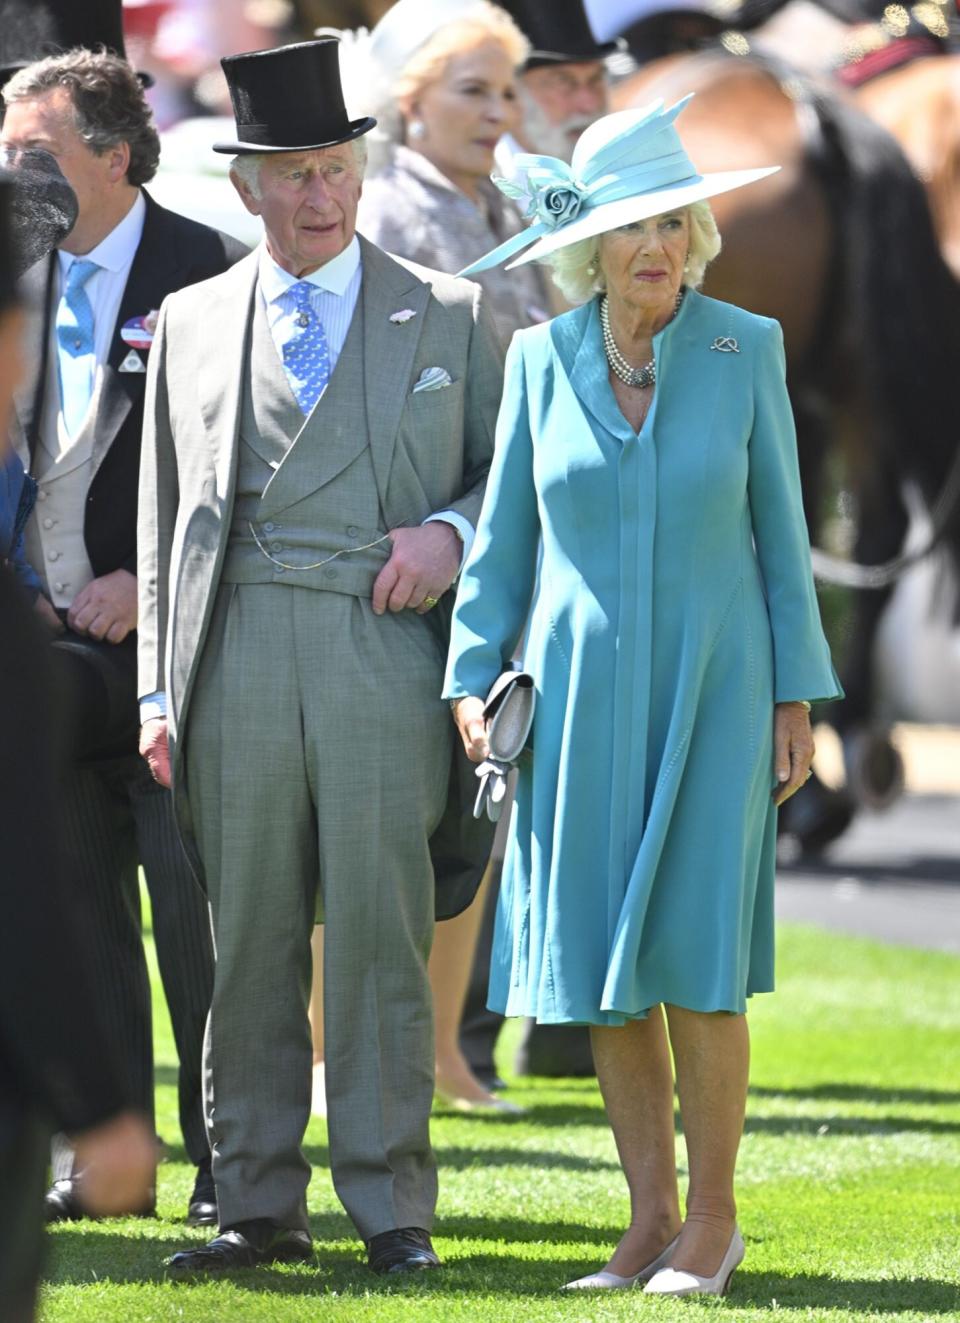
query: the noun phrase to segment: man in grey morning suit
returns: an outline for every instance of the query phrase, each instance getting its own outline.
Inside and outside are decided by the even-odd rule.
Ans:
[[[310,1174],[300,1146],[310,1110],[312,1052],[307,1018],[311,927],[321,909],[327,928],[325,981],[329,1158],[335,1188],[367,1245],[369,1266],[383,1273],[437,1265],[429,1235],[436,1198],[436,1173],[428,1136],[433,1084],[432,1014],[426,968],[434,917],[434,880],[428,841],[446,811],[454,729],[440,694],[446,638],[437,601],[452,584],[479,514],[501,386],[501,353],[476,286],[396,261],[353,233],[362,177],[362,136],[375,121],[346,119],[334,42],[318,41],[223,60],[238,124],[233,180],[248,208],[264,220],[266,244],[226,275],[168,300],[162,310],[150,367],[140,506],[140,692],[166,691],[169,724],[145,721],[140,745],[158,780],[172,778],[179,822],[210,897],[217,963],[207,1046],[208,1121],[222,1233],[206,1247],[173,1256],[173,1270],[202,1271],[310,1256],[305,1194]]]

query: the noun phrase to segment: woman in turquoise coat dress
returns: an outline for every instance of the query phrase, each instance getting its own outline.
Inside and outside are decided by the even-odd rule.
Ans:
[[[773,892],[777,806],[806,780],[813,754],[809,702],[840,696],[818,612],[800,493],[795,438],[778,323],[703,296],[695,290],[720,243],[706,197],[758,179],[770,170],[698,176],[672,124],[683,103],[667,111],[659,104],[599,120],[581,138],[570,166],[547,157],[527,157],[529,230],[468,269],[527,250],[518,260],[549,257],[563,292],[587,302],[550,323],[518,333],[511,347],[494,459],[481,519],[457,597],[445,691],[472,759],[486,757],[482,698],[512,656],[526,624],[524,667],[535,679],[537,702],[531,749],[521,760],[495,939],[489,1005],[506,1014],[590,1026],[598,1076],[631,1196],[631,1224],[605,1269],[568,1285],[599,1288],[635,1285],[660,1294],[720,1293],[744,1255],[732,1187],[749,1077],[746,998],[773,988]],[[681,1220],[675,1167],[672,1050],[689,1162],[686,1219]]]

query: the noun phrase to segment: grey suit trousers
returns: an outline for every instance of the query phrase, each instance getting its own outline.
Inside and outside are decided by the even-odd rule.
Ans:
[[[431,1227],[436,1198],[436,1171],[428,1135],[433,1083],[432,1007],[426,965],[433,932],[433,878],[427,842],[445,807],[453,730],[441,693],[443,657],[429,626],[412,612],[374,617],[369,599],[284,584],[221,583],[194,690],[184,750],[187,794],[208,887],[216,952],[215,984],[205,1055],[208,1127],[222,1228],[253,1218],[267,1218],[284,1227],[307,1228],[306,1191],[311,1171],[300,1147],[310,1111],[312,1054],[307,1012],[311,978],[310,935],[321,905],[325,926],[325,1030],[330,1166],[335,1189],[363,1238],[403,1226]]]

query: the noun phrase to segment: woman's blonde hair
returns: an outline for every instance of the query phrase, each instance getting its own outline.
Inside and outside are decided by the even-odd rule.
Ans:
[[[426,86],[440,78],[449,59],[464,50],[470,50],[488,40],[495,40],[503,47],[515,68],[521,66],[530,52],[530,43],[507,12],[488,0],[478,0],[458,18],[445,24],[416,51],[394,81],[391,91],[397,102],[414,97]]]
[[[553,280],[567,301],[575,305],[584,303],[607,287],[600,261],[600,235],[566,245],[541,261],[551,268]],[[682,284],[697,289],[704,279],[706,267],[720,252],[721,240],[711,208],[705,199],[676,210],[687,215],[689,222],[690,243]]]
[[[528,56],[531,46],[509,14],[488,0],[473,0],[452,20],[443,24],[419,46],[400,69],[387,67],[374,56],[371,35],[365,30],[317,29],[318,33],[334,35],[340,40],[340,61],[341,79],[348,112],[354,118],[369,114],[376,118],[377,126],[367,137],[369,148],[368,177],[375,177],[389,166],[396,146],[405,140],[405,128],[399,100],[407,102],[433,81],[441,78],[449,58],[492,39],[501,43],[513,65],[519,69]]]

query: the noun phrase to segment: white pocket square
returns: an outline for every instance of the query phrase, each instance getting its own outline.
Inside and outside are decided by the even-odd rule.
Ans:
[[[442,389],[452,384],[452,379],[449,373],[443,367],[436,366],[425,368],[414,385],[412,393]]]

